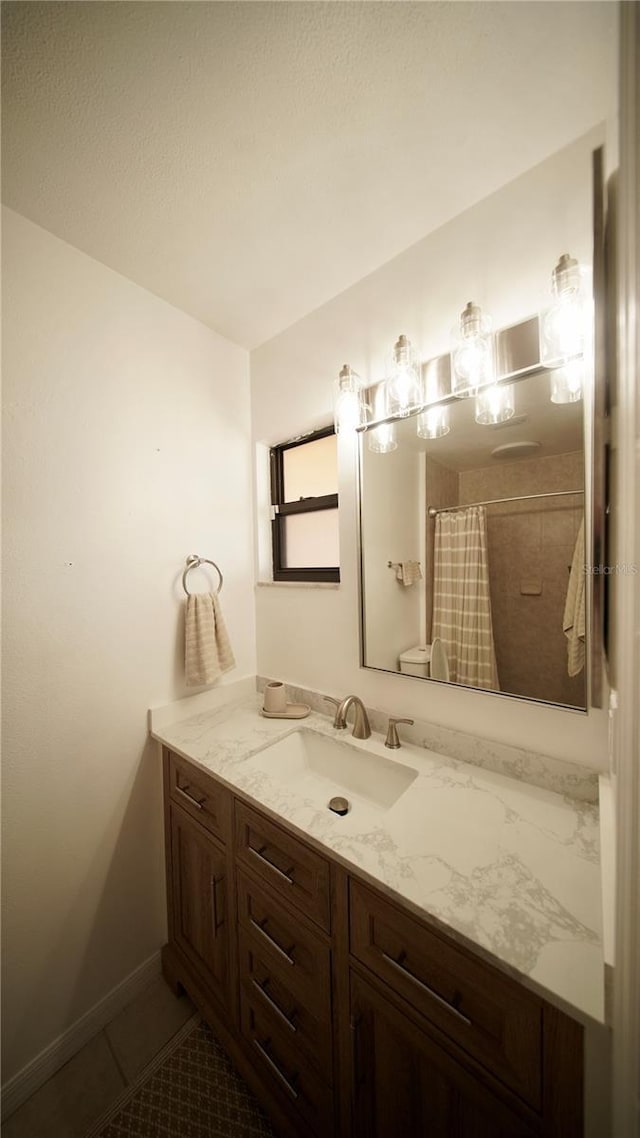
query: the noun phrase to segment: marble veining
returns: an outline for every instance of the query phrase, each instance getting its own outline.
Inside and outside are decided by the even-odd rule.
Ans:
[[[413,727],[402,726],[402,738],[415,745],[534,785],[592,803],[598,802],[598,773],[575,763],[497,741],[475,736],[468,733],[417,719]],[[323,714],[328,713],[324,694],[287,684],[289,700],[308,703],[313,709]],[[376,709],[366,708],[373,731],[385,734],[389,715]],[[259,691],[269,681],[263,677],[258,677]]]
[[[332,719],[314,712],[303,721],[271,720],[259,715],[260,696],[252,697],[160,727],[154,733],[157,739],[216,775],[249,800],[287,822],[382,887],[393,891],[452,935],[576,1016],[603,1022],[603,969],[598,817],[596,806],[418,746],[404,745],[397,756],[384,747],[381,735],[362,742],[332,728]],[[250,761],[273,742],[299,730],[311,731],[415,768],[419,773],[409,788],[389,810],[361,801],[346,817],[339,817],[268,773],[268,761]]]

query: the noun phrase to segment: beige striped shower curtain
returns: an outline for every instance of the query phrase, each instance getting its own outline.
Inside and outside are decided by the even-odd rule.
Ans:
[[[487,545],[486,513],[483,507],[469,507],[455,511],[439,513],[436,518],[434,552],[434,600],[432,636],[441,638],[446,650],[449,664],[450,680],[459,684],[486,689],[499,690],[492,622]]]

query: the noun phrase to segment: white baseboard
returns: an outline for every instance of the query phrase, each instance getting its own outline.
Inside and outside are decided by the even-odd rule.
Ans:
[[[58,1037],[2,1086],[2,1120],[8,1117],[36,1091],[143,990],[161,971],[160,951],[157,951],[137,968],[69,1028]]]

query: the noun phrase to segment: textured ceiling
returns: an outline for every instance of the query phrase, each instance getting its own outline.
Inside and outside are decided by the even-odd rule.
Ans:
[[[3,3],[3,199],[6,204],[240,344],[255,347],[376,268],[443,223],[603,119],[611,97],[616,4],[606,3],[272,2],[260,2],[125,2]]]

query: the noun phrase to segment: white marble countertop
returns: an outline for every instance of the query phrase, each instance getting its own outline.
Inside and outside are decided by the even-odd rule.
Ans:
[[[448,933],[578,1019],[604,1022],[604,980],[598,816],[597,807],[418,747],[403,744],[399,751],[389,751],[378,734],[363,742],[333,728],[331,719],[313,712],[302,720],[266,719],[260,714],[261,696],[255,695],[172,722],[152,725],[153,737],[216,776],[238,794],[288,823],[374,883],[402,897],[414,910],[440,923]],[[246,760],[277,740],[297,730],[311,730],[414,767],[419,774],[408,790],[390,810],[355,811],[341,818],[301,796]]]

